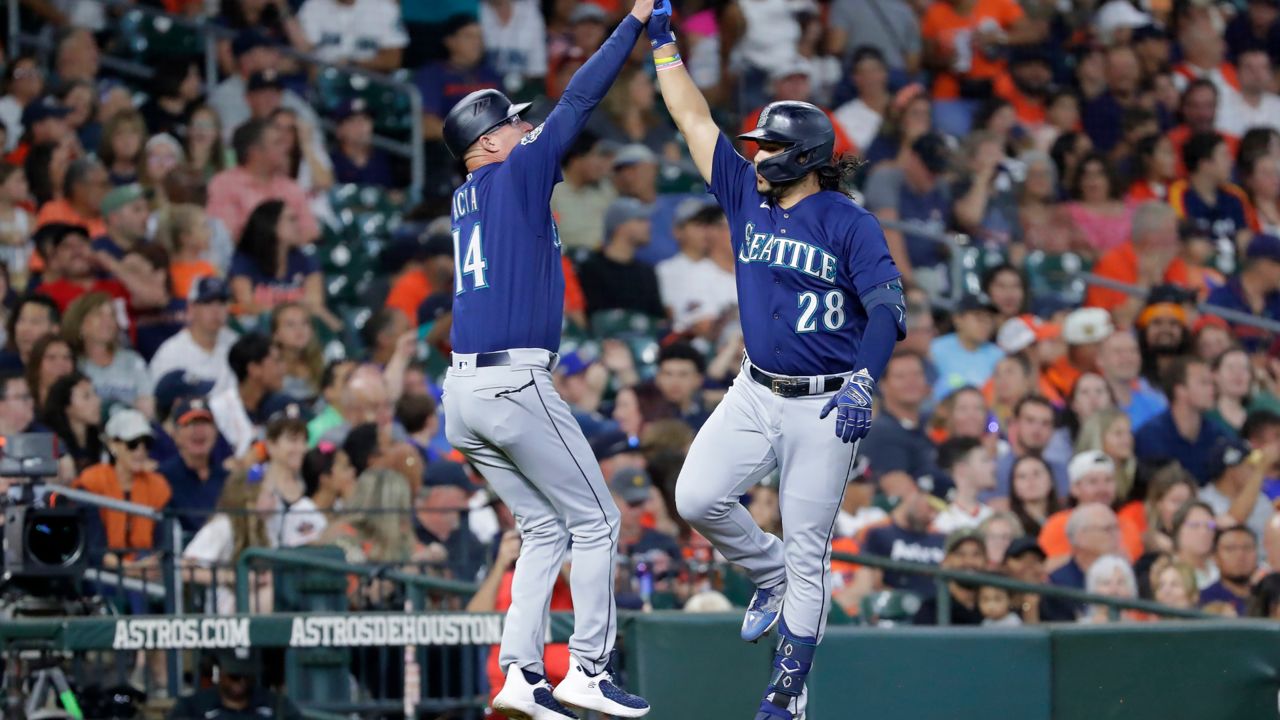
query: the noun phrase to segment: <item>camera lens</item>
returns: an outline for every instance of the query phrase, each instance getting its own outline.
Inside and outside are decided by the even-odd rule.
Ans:
[[[26,542],[29,556],[45,566],[61,566],[73,564],[82,550],[83,542],[81,528],[76,517],[37,517],[28,527]]]

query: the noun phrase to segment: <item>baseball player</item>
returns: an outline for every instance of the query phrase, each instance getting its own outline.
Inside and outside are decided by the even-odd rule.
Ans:
[[[729,391],[696,437],[676,484],[676,509],[728,559],[745,569],[757,587],[741,629],[742,639],[754,642],[778,625],[779,636],[772,675],[755,720],[804,717],[806,677],[825,626],[830,592],[830,538],[859,441],[869,430],[875,388],[897,341],[905,336],[905,310],[900,278],[877,220],[840,190],[840,182],[855,163],[833,158],[834,130],[824,111],[804,102],[774,102],[763,109],[756,129],[742,136],[760,147],[753,164],[742,157],[714,123],[706,103],[681,62],[670,27],[670,0],[660,0],[647,26],[662,95],[702,175],[728,217],[736,260],[736,280],[747,359]],[[760,531],[738,499],[749,487],[776,468],[781,471],[780,505],[785,541]]]
[[[452,154],[466,165],[467,179],[453,194],[451,212],[455,262],[451,365],[444,384],[448,440],[474,464],[515,515],[522,540],[499,656],[507,678],[493,705],[497,711],[516,719],[559,720],[577,717],[566,705],[624,718],[642,717],[650,710],[646,700],[619,689],[607,669],[615,641],[617,618],[613,588],[619,514],[589,445],[567,405],[554,390],[551,371],[556,364],[562,321],[564,283],[559,236],[549,208],[552,189],[561,179],[560,160],[620,71],[652,10],[654,0],[639,0],[606,42],[576,74],[544,123],[535,128],[520,117],[528,105],[513,105],[500,91],[484,90],[467,95],[444,119],[444,138]],[[554,691],[545,677],[543,654],[551,592],[572,538],[571,588],[575,612],[574,632],[568,644],[572,658],[567,678]]]

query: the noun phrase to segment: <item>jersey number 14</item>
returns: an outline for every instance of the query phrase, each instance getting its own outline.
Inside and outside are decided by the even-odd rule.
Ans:
[[[455,296],[466,291],[465,280],[470,274],[472,282],[471,289],[481,289],[487,287],[486,276],[487,263],[483,254],[481,236],[481,225],[477,222],[473,226],[465,247],[460,247],[461,235],[461,230],[457,228],[452,229],[452,236],[455,258],[460,257],[464,260],[460,263],[455,262]]]
[[[831,332],[837,331],[843,327],[845,320],[844,297],[842,292],[838,290],[832,290],[821,296],[821,302],[817,292],[807,291],[798,294],[798,306],[801,312],[796,325],[796,333],[809,333],[817,330],[819,306],[822,307],[821,322],[825,330]]]

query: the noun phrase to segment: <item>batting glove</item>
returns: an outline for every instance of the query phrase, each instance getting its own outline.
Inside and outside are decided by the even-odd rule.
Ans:
[[[871,424],[871,414],[876,385],[866,369],[862,369],[853,374],[843,388],[830,398],[821,411],[820,419],[825,419],[833,409],[837,410],[835,433],[846,444],[861,439],[867,435]]]
[[[671,0],[656,0],[653,12],[646,26],[647,32],[652,48],[656,50],[664,45],[674,43],[676,38],[670,26],[672,11]]]

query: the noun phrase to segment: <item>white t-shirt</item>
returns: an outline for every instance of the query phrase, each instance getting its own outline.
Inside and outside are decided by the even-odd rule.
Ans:
[[[842,105],[834,111],[835,119],[850,138],[860,152],[864,152],[868,149],[878,133],[883,121],[883,116],[868,106],[860,99],[854,99]]]
[[[208,401],[210,410],[214,417],[215,423],[219,431],[235,451],[236,458],[245,455],[251,447],[254,441],[258,439],[259,429],[251,420],[240,397],[237,384],[233,384],[221,392],[211,393]]]
[[[184,370],[190,375],[216,383],[210,394],[235,386],[236,382],[227,360],[230,347],[234,344],[238,336],[234,331],[224,327],[219,333],[213,351],[208,352],[194,341],[189,329],[185,328],[161,344],[150,362],[150,376],[153,383],[158,383],[164,375],[174,370]]]
[[[380,50],[402,48],[409,42],[401,21],[399,5],[388,0],[355,0],[349,4],[335,0],[306,0],[298,14],[298,20],[308,41],[313,44],[313,53],[326,62],[363,61],[372,59]]]
[[[697,322],[716,317],[736,304],[736,287],[733,275],[724,271],[710,259],[695,260],[681,253],[657,264],[655,271],[657,275],[663,304],[672,311],[674,329],[678,332],[683,332]]]
[[[883,509],[873,506],[868,506],[859,509],[856,513],[850,514],[841,509],[838,513],[836,521],[836,536],[844,538],[854,538],[865,529],[871,526],[879,524],[888,520],[889,516]]]
[[[1259,493],[1245,525],[1254,532],[1256,538],[1262,538],[1268,521],[1275,511],[1272,504],[1264,493]],[[1209,505],[1217,515],[1223,515],[1228,512],[1233,500],[1225,495],[1214,484],[1209,484],[1200,489],[1198,493],[1199,499]],[[1266,561],[1264,546],[1259,542],[1258,552],[1260,561]]]
[[[0,120],[6,128],[6,136],[5,151],[11,151],[16,147],[23,133],[21,118],[24,108],[13,95],[4,95],[0,100]]]
[[[229,517],[224,514],[217,514],[210,518],[189,542],[182,552],[183,559],[193,561],[202,567],[213,569],[216,565],[218,573],[210,600],[219,614],[230,614],[236,612],[235,595],[231,588],[234,583],[234,572],[228,567],[232,561],[235,542],[233,528]]]
[[[277,495],[274,499],[278,511],[267,517],[265,523],[271,548],[287,548],[307,545],[318,540],[327,526],[327,520],[310,498],[305,496],[291,504],[286,504],[284,500]]]
[[[950,503],[945,509],[938,514],[933,523],[932,528],[933,532],[940,533],[945,535],[960,529],[969,529],[977,527],[995,512],[990,507],[981,503],[974,512],[963,509],[954,503]]]
[[[1257,107],[1247,104],[1241,94],[1235,92],[1221,95],[1216,116],[1216,124],[1219,131],[1238,137],[1243,136],[1250,128],[1259,127],[1280,130],[1280,95],[1264,92]]]
[[[480,3],[480,22],[485,46],[491,65],[502,76],[514,75],[525,78],[546,76],[547,68],[547,48],[545,22],[538,4],[532,0],[513,0],[511,21],[504,25],[490,2]]]

